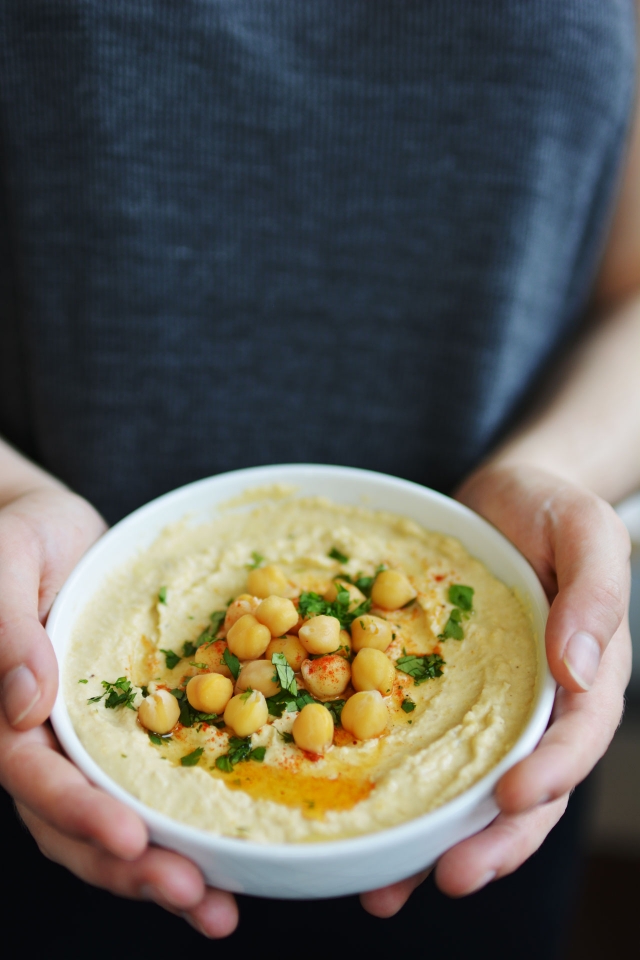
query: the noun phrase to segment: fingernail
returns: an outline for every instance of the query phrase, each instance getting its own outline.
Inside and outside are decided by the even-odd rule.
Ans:
[[[590,689],[596,677],[601,657],[601,653],[599,645],[593,636],[585,632],[577,632],[569,640],[565,649],[563,661],[574,679],[585,691]]]
[[[491,882],[496,876],[497,871],[492,870],[484,874],[481,878],[475,885],[468,889],[466,895],[468,895],[477,892],[483,888]]]
[[[2,700],[5,713],[10,724],[14,726],[21,722],[29,713],[38,701],[41,695],[36,679],[30,669],[25,665],[18,665],[7,674],[2,682]]]

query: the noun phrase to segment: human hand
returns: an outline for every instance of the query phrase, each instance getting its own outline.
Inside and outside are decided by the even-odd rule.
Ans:
[[[486,829],[449,850],[440,859],[435,869],[435,881],[444,893],[460,898],[517,869],[540,845],[563,814],[571,791],[593,768],[607,748],[617,728],[623,708],[623,694],[630,677],[631,647],[627,616],[629,596],[629,536],[610,505],[583,488],[534,467],[488,466],[474,474],[458,491],[457,498],[493,523],[524,555],[536,571],[552,603],[546,631],[546,648],[550,668],[559,686],[551,723],[536,750],[506,773],[496,787],[496,800],[502,813]],[[428,872],[386,888],[361,895],[363,907],[376,916],[389,917],[400,909]]]
[[[0,782],[15,799],[20,814],[44,854],[88,882],[122,896],[152,900],[184,918],[207,936],[218,937],[230,934],[237,924],[237,910],[231,894],[206,888],[199,870],[189,861],[172,852],[148,846],[146,827],[134,812],[91,785],[63,755],[47,722],[56,695],[58,674],[55,656],[43,624],[58,590],[86,549],[105,531],[104,521],[87,502],[54,483],[42,483],[0,508],[0,686],[2,709],[0,716]]]

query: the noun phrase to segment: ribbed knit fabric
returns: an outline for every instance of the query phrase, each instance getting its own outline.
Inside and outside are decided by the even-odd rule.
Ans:
[[[634,25],[631,0],[200,0],[0,0],[0,124],[2,172],[0,431],[115,519],[156,494],[197,477],[246,465],[284,461],[338,462],[380,469],[449,490],[496,441],[549,363],[580,322],[600,250],[623,145],[632,94]]]

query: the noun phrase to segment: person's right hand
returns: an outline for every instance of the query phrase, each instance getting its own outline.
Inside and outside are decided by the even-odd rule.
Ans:
[[[134,812],[91,785],[63,755],[47,722],[56,695],[58,678],[56,658],[43,625],[58,591],[81,556],[105,530],[104,521],[86,501],[53,483],[29,490],[0,509],[0,782],[16,801],[19,812],[43,853],[89,883],[130,898],[149,899],[182,916],[207,937],[221,937],[233,932],[237,923],[237,909],[232,895],[206,887],[196,865],[172,852],[148,846],[146,826]]]

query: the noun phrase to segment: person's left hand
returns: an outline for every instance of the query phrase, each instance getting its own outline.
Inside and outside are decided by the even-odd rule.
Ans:
[[[630,586],[628,533],[610,505],[591,492],[544,471],[528,466],[488,466],[474,474],[458,491],[457,498],[490,521],[513,542],[534,567],[552,604],[546,631],[546,647],[550,669],[559,685],[552,721],[536,750],[504,775],[496,788],[496,800],[502,813],[486,829],[448,850],[434,868],[436,883],[443,892],[454,897],[464,896],[516,870],[541,844],[565,811],[571,790],[592,770],[606,750],[620,721],[631,664],[631,647],[627,616]],[[361,896],[364,908],[377,917],[388,917],[397,912],[430,871]]]

